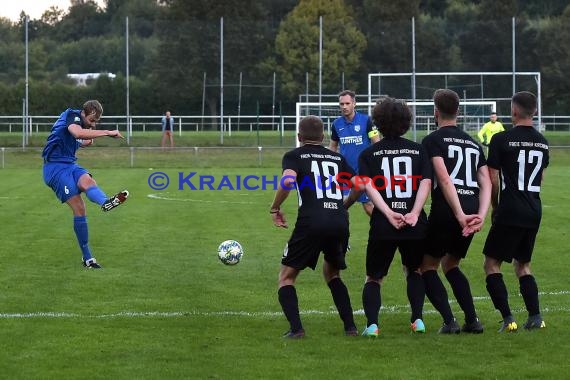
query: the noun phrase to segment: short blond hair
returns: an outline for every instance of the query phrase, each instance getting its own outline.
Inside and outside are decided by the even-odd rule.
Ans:
[[[103,113],[103,108],[100,102],[96,100],[87,100],[83,105],[83,110],[85,114],[85,116],[95,115],[96,117],[100,117]]]

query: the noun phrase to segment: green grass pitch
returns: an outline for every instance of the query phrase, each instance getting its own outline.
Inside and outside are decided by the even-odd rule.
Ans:
[[[265,157],[260,167],[255,153],[245,161],[240,150],[218,160],[214,154],[202,161],[192,157],[192,153],[150,152],[131,169],[128,160],[114,168],[105,148],[95,148],[82,156],[80,163],[89,168],[102,189],[111,194],[126,187],[132,195],[128,202],[112,212],[102,213],[94,203],[87,206],[92,251],[104,268],[100,271],[84,270],[73,231],[71,213],[43,183],[37,152],[21,153],[15,165],[13,156],[0,174],[0,371],[3,378],[112,379],[206,379],[362,379],[379,378],[400,379],[567,378],[570,369],[564,348],[570,339],[570,285],[568,281],[568,209],[570,181],[568,151],[553,149],[543,188],[543,221],[536,245],[533,268],[541,293],[541,307],[548,327],[544,330],[506,335],[498,334],[500,316],[494,309],[485,289],[481,249],[489,226],[475,237],[463,268],[471,283],[476,308],[486,329],[483,335],[438,336],[441,319],[426,299],[425,310],[426,335],[411,335],[404,279],[397,257],[382,289],[381,334],[376,340],[343,336],[342,325],[320,271],[304,271],[296,284],[307,337],[299,341],[284,341],[280,336],[288,327],[277,300],[276,287],[281,252],[292,231],[273,228],[268,211],[274,192],[271,186],[265,190],[177,190],[178,173],[215,176],[279,176],[281,150]],[[358,205],[351,209],[351,250],[343,277],[349,289],[359,329],[364,327],[361,299],[368,220]],[[225,239],[237,239],[246,250],[242,262],[230,268],[217,260],[216,246]],[[527,318],[511,266],[503,265],[511,305],[521,326]],[[172,179],[167,190],[157,191],[150,189],[148,179],[153,171],[162,171]],[[296,220],[296,196],[292,193],[284,208],[290,222]],[[452,296],[452,308],[461,323],[464,317]]]

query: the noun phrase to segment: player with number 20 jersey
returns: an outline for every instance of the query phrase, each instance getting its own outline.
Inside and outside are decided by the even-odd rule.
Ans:
[[[479,186],[477,180],[477,172],[481,167],[486,165],[486,160],[482,148],[476,143],[472,137],[455,126],[449,126],[444,128],[440,128],[425,137],[422,143],[427,149],[430,158],[438,157],[442,158],[450,178],[455,188],[462,210],[466,215],[477,214],[479,207]],[[430,234],[449,236],[451,230],[456,231],[460,235],[461,227],[457,221],[452,209],[446,200],[440,185],[434,180],[432,192],[432,201],[430,215]],[[442,256],[445,252],[429,252],[434,253],[434,257]],[[470,241],[473,235],[466,238]]]
[[[458,333],[462,331],[472,333],[483,333],[483,326],[477,316],[468,279],[459,267],[460,260],[466,257],[474,233],[481,229],[489,206],[491,186],[483,150],[469,135],[457,127],[457,118],[459,107],[459,95],[450,89],[439,89],[434,92],[434,116],[438,124],[438,129],[424,138],[422,144],[426,149],[433,165],[435,179],[432,192],[432,201],[428,227],[427,252],[422,265],[422,274],[426,283],[426,294],[444,319],[444,324],[440,330],[441,333]],[[458,302],[465,315],[465,323],[461,329],[454,318],[447,299],[447,293],[437,273],[440,264]]]

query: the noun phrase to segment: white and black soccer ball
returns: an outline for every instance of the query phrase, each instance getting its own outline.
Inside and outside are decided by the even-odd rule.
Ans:
[[[219,245],[218,250],[218,257],[223,264],[228,265],[234,265],[240,262],[243,256],[244,252],[242,247],[240,243],[234,240],[226,240]]]

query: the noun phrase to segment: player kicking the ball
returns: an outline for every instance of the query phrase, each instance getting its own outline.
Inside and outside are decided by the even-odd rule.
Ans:
[[[53,126],[42,153],[44,162],[43,169],[44,182],[53,190],[60,201],[69,205],[73,213],[73,226],[82,253],[84,266],[91,269],[100,269],[101,267],[91,253],[88,242],[88,228],[86,216],[86,207],[80,193],[84,192],[89,200],[99,205],[103,211],[109,211],[125,202],[129,195],[129,191],[125,190],[109,198],[97,185],[89,172],[77,164],[76,150],[80,147],[84,147],[92,144],[94,138],[105,136],[116,138],[124,138],[118,130],[94,130],[103,112],[102,105],[96,100],[89,100],[84,104],[82,109],[68,109],[62,113]]]

